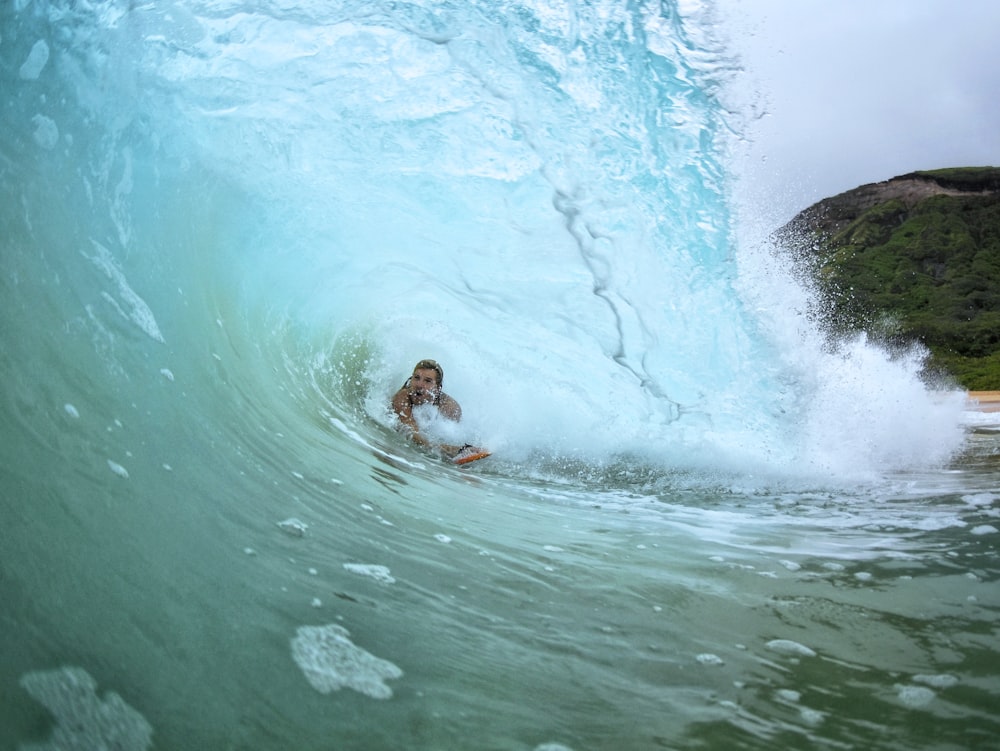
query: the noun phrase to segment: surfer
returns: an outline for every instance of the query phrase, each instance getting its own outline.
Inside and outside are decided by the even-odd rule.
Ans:
[[[414,406],[433,405],[444,418],[457,422],[461,421],[462,411],[457,401],[442,390],[443,380],[443,369],[435,360],[423,359],[415,365],[412,374],[392,398],[392,407],[401,426],[409,433],[412,440],[419,445],[430,448],[435,448],[456,463],[463,463],[473,456],[480,458],[489,453],[468,444],[461,446],[442,443],[434,445],[421,431],[413,413]]]

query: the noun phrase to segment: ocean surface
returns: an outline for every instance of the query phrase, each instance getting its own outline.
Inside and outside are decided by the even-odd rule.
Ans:
[[[768,210],[741,202],[735,159],[757,116],[727,19],[709,2],[213,0],[4,0],[0,23],[0,749],[133,749],[618,751],[668,749],[989,749],[1000,735],[1000,415],[970,411],[960,389],[920,380],[921,353],[889,354],[865,340],[826,342],[808,290],[768,241]],[[387,403],[419,358],[442,362],[445,388],[464,408],[461,426],[425,425],[442,439],[489,446],[492,457],[458,468],[410,444],[396,430]]]

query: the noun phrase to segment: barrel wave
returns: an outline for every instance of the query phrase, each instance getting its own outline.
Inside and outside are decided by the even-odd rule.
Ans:
[[[734,205],[731,154],[750,129],[738,106],[739,60],[712,3],[390,2],[86,2],[17,0],[0,9],[0,250],[2,487],[0,740],[5,748],[520,749],[967,747],[996,734],[997,650],[979,639],[997,614],[994,528],[999,501],[993,427],[969,422],[961,391],[920,380],[921,352],[889,354],[863,340],[829,343],[812,321],[809,292],[765,240],[747,239]],[[490,447],[492,457],[459,469],[405,441],[387,408],[391,395],[422,357],[443,363],[446,388],[465,412],[453,439]]]

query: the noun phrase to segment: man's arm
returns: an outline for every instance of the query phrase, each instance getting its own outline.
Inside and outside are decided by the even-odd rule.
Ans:
[[[412,405],[409,398],[409,391],[405,388],[401,388],[393,397],[392,406],[400,423],[408,429],[411,439],[417,444],[428,447],[433,444],[419,432],[419,427],[412,413]],[[451,420],[460,421],[462,412],[459,404],[452,397],[442,393],[439,400],[438,407],[442,415]],[[440,444],[436,448],[447,457],[452,457],[461,451],[463,447],[449,444]]]
[[[399,422],[409,430],[412,440],[418,444],[427,446],[430,443],[420,434],[418,425],[412,414],[412,405],[409,399],[409,391],[405,388],[401,388],[394,396],[392,400],[392,407],[397,416]]]

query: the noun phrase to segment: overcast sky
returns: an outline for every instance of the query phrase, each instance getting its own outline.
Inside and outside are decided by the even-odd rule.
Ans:
[[[1000,166],[1000,0],[718,0],[725,19],[723,29],[746,71],[739,80],[762,115],[751,132],[753,140],[745,167],[744,189],[759,198],[764,195],[781,221],[817,201],[861,185],[918,170],[962,166]]]

